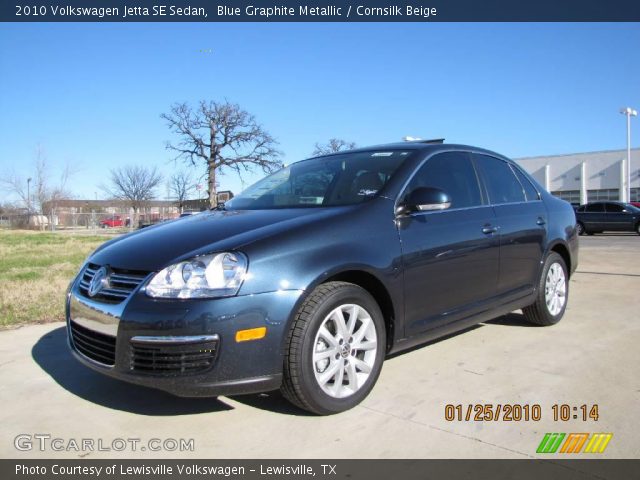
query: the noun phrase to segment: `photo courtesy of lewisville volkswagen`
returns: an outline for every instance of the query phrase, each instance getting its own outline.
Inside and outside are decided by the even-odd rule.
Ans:
[[[550,195],[514,162],[496,153],[479,148],[420,140],[357,149],[297,162],[261,180],[230,201],[213,210],[153,226],[106,242],[88,258],[67,293],[67,322],[70,345],[76,357],[91,368],[115,378],[168,391],[179,396],[210,396],[268,391],[280,388],[287,399],[302,408],[320,415],[341,412],[360,403],[374,387],[386,355],[522,308],[526,319],[536,325],[554,325],[564,316],[569,292],[569,277],[578,265],[578,246],[575,213],[569,204]]]

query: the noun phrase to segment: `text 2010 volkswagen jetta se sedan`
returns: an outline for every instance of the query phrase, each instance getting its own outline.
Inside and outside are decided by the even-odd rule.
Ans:
[[[285,396],[298,406],[319,414],[337,413],[357,405],[371,391],[379,375],[385,355],[521,308],[527,320],[540,325],[551,325],[562,319],[567,303],[570,274],[576,269],[578,248],[575,216],[570,204],[550,196],[513,162],[495,153],[478,148],[430,142],[412,142],[359,149],[297,162],[258,182],[220,209],[152,227],[107,242],[89,257],[68,291],[67,313],[70,344],[77,358],[97,371],[130,382],[158,388],[184,397],[257,392],[281,388]]]

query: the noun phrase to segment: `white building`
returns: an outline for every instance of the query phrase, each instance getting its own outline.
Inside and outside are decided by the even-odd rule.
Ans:
[[[633,148],[631,152],[631,196],[630,200],[626,198],[626,186],[627,180],[626,163],[627,149],[549,156],[530,157],[514,159],[521,166],[551,193],[573,204],[583,204],[589,201],[604,200],[640,201],[640,148]]]

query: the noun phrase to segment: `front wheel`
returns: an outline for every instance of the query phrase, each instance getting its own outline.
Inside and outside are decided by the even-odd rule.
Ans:
[[[579,235],[584,235],[585,233],[585,229],[584,225],[580,222],[578,222],[576,226],[577,226],[577,231]]]
[[[558,323],[562,318],[566,309],[569,291],[568,274],[566,265],[563,258],[555,252],[551,252],[547,257],[544,263],[539,281],[536,301],[530,306],[523,308],[523,312],[526,320],[533,324],[545,326],[552,325]]]
[[[377,303],[367,291],[356,285],[344,282],[329,282],[319,286],[312,292],[299,309],[288,336],[284,362],[283,395],[294,404],[313,413],[323,415],[338,413],[354,407],[366,397],[373,387],[381,370],[386,348],[386,332],[383,316]]]

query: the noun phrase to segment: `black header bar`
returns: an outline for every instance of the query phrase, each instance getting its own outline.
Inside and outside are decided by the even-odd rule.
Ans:
[[[5,0],[0,4],[0,21],[5,22],[636,22],[640,21],[640,1],[630,0],[423,0],[396,2],[392,0],[305,0],[294,2],[290,0],[249,0],[231,1],[209,0],[161,0],[155,1],[139,0],[62,0],[58,1],[16,0],[12,2]]]

